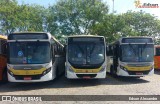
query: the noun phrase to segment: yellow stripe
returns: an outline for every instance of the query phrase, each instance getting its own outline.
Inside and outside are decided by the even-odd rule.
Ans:
[[[94,69],[78,69],[71,66],[72,70],[76,73],[98,73],[101,69],[102,67]]]
[[[7,40],[7,36],[0,35],[0,39],[3,39]]]
[[[151,69],[152,67],[153,66],[140,67],[133,67],[125,66],[125,68],[129,71],[146,71]]]
[[[32,70],[20,70],[10,69],[11,72],[15,75],[35,75],[42,74],[44,70],[45,72],[46,68],[40,68],[42,69]]]

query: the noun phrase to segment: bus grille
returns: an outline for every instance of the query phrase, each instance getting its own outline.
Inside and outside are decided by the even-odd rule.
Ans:
[[[146,75],[151,71],[149,70],[145,71],[128,71],[129,75],[139,75],[136,73],[142,73],[142,75]]]
[[[31,77],[31,80],[39,80],[40,79],[42,75],[27,75],[29,76],[23,75],[14,75],[15,79],[18,80],[24,80],[24,77]]]
[[[146,67],[150,66],[150,63],[138,64],[140,63],[137,63],[133,64],[126,64],[130,67]]]
[[[86,76],[88,76],[92,78],[93,78],[97,76],[97,74],[77,74],[76,73],[77,77],[82,78]]]

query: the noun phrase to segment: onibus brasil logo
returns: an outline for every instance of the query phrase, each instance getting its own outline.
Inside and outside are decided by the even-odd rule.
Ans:
[[[145,3],[141,3],[140,0],[137,0],[133,3],[135,3],[136,8],[159,8],[159,5],[157,4]]]

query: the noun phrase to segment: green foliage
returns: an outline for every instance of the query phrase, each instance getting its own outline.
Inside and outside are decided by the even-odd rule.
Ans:
[[[118,15],[109,14],[105,15],[104,19],[99,23],[92,27],[92,33],[96,33],[97,35],[101,35],[107,37],[107,42],[111,42],[119,38],[120,37],[120,33],[124,26],[125,26],[125,22],[123,18],[119,15]]]
[[[7,34],[12,33],[10,32],[21,31],[43,31],[43,27],[42,26],[44,18],[44,8],[38,5],[25,5],[27,4],[18,5],[18,3],[14,0],[1,0],[0,3],[0,22],[1,26],[0,28],[0,32]]]
[[[16,23],[15,24],[14,18],[17,18],[18,10],[17,2],[14,0],[1,0],[0,3],[0,23],[1,27],[2,27],[0,31],[3,32],[9,33],[14,31]]]
[[[151,36],[157,33],[157,29],[156,29],[158,25],[157,20],[155,17],[148,13],[142,12],[144,11],[136,12],[128,11],[128,12],[123,14],[122,16],[123,16],[125,20],[126,26],[131,27],[131,30],[129,30],[135,34],[133,35],[140,36]],[[130,34],[126,34],[130,36],[131,35],[132,37],[132,33]],[[124,33],[122,34],[125,34],[125,30]]]
[[[158,19],[154,16],[148,13],[146,13],[142,11],[134,12],[136,11],[129,11],[125,13],[121,14],[108,14],[108,6],[100,0],[58,0],[55,5],[51,5],[47,8],[37,5],[30,5],[26,4],[18,5],[17,1],[15,0],[0,0],[0,33],[8,34],[12,32],[19,31],[46,31],[51,33],[61,41],[64,43],[65,40],[64,37],[70,35],[79,35],[83,34],[102,35],[106,37],[107,37],[107,42],[112,42],[121,37],[134,36],[150,36],[154,38],[156,44],[160,44],[160,20]]]
[[[112,42],[121,37],[134,36],[150,36],[154,38],[157,37],[159,37],[160,31],[160,23],[158,19],[152,15],[148,13],[146,13],[142,11],[137,12],[129,11],[126,13],[122,14],[118,14],[114,15],[112,14],[106,15],[105,19],[100,23],[96,25],[92,28],[92,32],[98,34],[98,35],[102,35],[107,37],[108,42]],[[157,40],[156,41],[157,43]]]
[[[101,2],[101,0],[59,0],[56,5],[50,6],[49,8],[50,14],[52,18],[49,24],[54,26],[55,28],[48,30],[52,32],[53,30],[57,32],[53,32],[56,33],[58,33],[66,35],[81,34],[89,34],[90,32],[90,27],[91,27],[97,23],[99,23],[103,17],[104,15],[108,13],[108,7]]]

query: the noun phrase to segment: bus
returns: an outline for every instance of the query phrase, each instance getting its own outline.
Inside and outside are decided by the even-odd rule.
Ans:
[[[155,45],[155,50],[154,63],[154,68],[158,70],[160,70],[160,45]]]
[[[103,36],[85,35],[72,35],[74,36],[69,36],[67,39],[66,55],[65,72],[65,76],[69,79],[93,79],[102,78],[106,78],[106,57],[106,46],[105,39]]]
[[[110,44],[109,48],[109,52],[107,52],[108,59],[110,59],[110,64],[108,64],[107,72],[108,72],[111,74],[119,76],[128,76],[137,77],[142,77],[147,75],[151,75],[154,74],[154,43],[152,38],[150,37],[126,37],[118,39],[115,43]]]
[[[6,82],[7,80],[7,53],[6,49],[7,41],[7,36],[1,35],[0,36],[0,81]]]
[[[19,33],[13,33],[9,34],[8,39],[8,59],[7,63],[8,75],[8,80],[11,82],[40,82],[47,81],[55,79],[59,75],[64,72],[65,66],[65,61],[64,46],[49,33],[41,32],[21,32]]]

